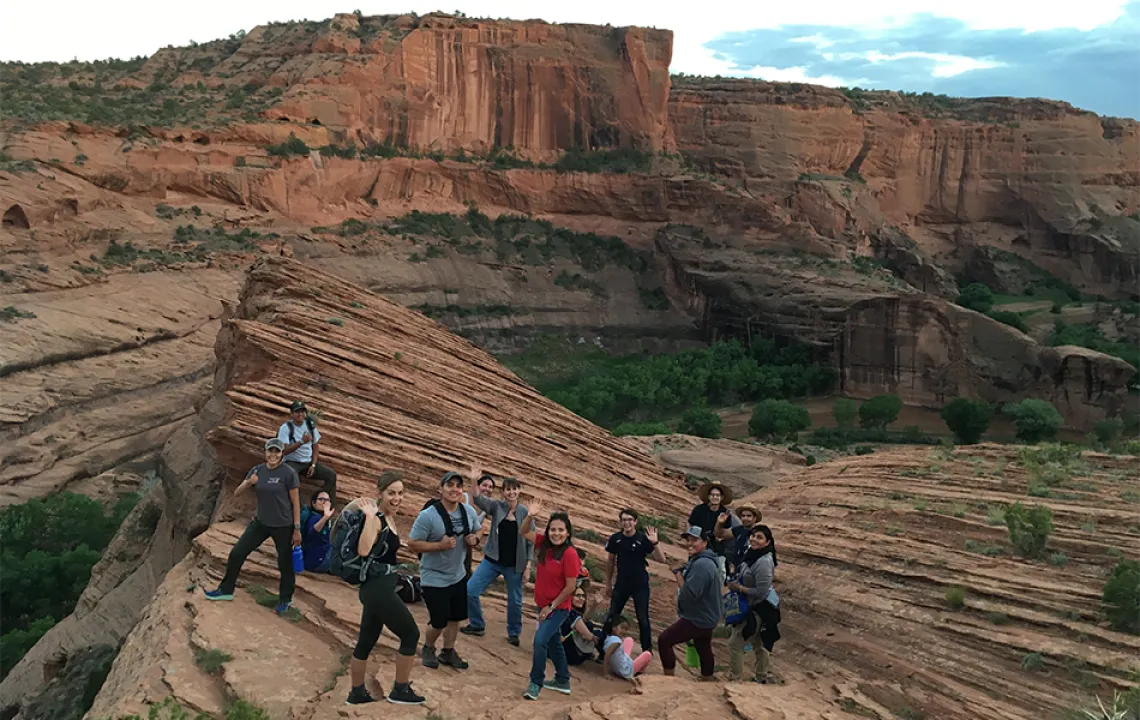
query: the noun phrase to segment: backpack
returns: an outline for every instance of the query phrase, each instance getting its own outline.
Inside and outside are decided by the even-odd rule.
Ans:
[[[386,573],[395,571],[389,566],[377,567],[373,569],[374,564],[378,566],[383,565],[375,562],[375,557],[382,555],[386,552],[390,533],[387,523],[380,514],[383,526],[377,540],[368,556],[362,558],[358,553],[358,546],[365,519],[362,511],[342,512],[334,528],[330,554],[329,573],[338,577],[353,585],[359,585],[382,570]]]
[[[305,422],[308,432],[314,440],[316,436],[313,419],[311,417],[307,416]],[[289,444],[295,443],[295,437],[294,433],[295,425],[291,420],[286,423],[288,427],[289,437]]]
[[[724,621],[726,625],[736,625],[746,620],[750,611],[746,592],[726,591],[722,597],[722,609],[724,617]],[[735,583],[739,581],[739,576],[733,576],[727,580]]]
[[[407,604],[414,604],[422,599],[422,589],[419,575],[406,575],[401,573],[396,576],[396,595]]]
[[[458,537],[459,534],[455,532],[451,519],[441,500],[437,498],[427,500],[422,510],[426,510],[430,507],[434,506],[442,521],[445,532],[445,536],[454,536]],[[465,504],[460,503],[463,530],[462,535],[467,535],[471,533],[468,515]],[[422,552],[417,555],[422,559]]]

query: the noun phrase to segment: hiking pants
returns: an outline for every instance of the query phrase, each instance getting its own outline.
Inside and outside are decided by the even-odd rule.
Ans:
[[[661,633],[658,639],[659,651],[663,668],[667,671],[671,671],[675,668],[676,660],[674,652],[674,646],[692,641],[700,658],[701,673],[703,677],[710,677],[714,675],[715,663],[712,647],[713,628],[700,628],[688,620],[679,619]]]
[[[247,527],[231,551],[227,561],[225,575],[218,589],[227,594],[233,594],[240,571],[245,561],[251,553],[262,545],[266,539],[273,538],[277,553],[277,563],[280,575],[279,594],[279,602],[288,602],[292,600],[295,586],[295,578],[292,559],[292,540],[294,529],[291,525],[282,527],[268,527],[255,518]]]
[[[649,615],[650,588],[647,577],[644,583],[627,585],[623,584],[616,584],[612,591],[612,596],[609,611],[604,622],[602,631],[604,638],[612,635],[613,626],[618,618],[622,613],[629,599],[633,599],[639,631],[641,650],[651,652],[653,648],[652,631]]]
[[[745,680],[757,678],[762,678],[767,675],[769,664],[769,653],[760,642],[759,631],[759,624],[757,624],[757,631],[750,639],[743,636],[745,624],[741,623],[731,627],[732,633],[728,643],[730,658],[730,669],[735,680]],[[743,673],[743,656],[746,642],[752,642],[755,659],[753,671],[754,678],[744,678]]]
[[[358,640],[353,652],[353,658],[365,661],[377,642],[385,626],[399,639],[399,654],[406,657],[415,656],[420,636],[420,631],[414,618],[403,601],[396,593],[396,572],[371,577],[360,586],[359,597],[363,607]]]
[[[336,500],[336,489],[337,473],[330,467],[320,462],[317,462],[311,479],[321,483],[321,489],[329,494],[331,502],[330,504],[335,506]],[[285,464],[294,469],[298,474],[300,480],[303,484],[310,479],[307,473],[311,463],[304,463],[293,461],[285,461]]]

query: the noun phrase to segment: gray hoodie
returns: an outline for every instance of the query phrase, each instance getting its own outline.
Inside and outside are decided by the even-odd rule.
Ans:
[[[473,497],[474,504],[489,517],[491,521],[487,543],[484,549],[484,554],[499,558],[500,562],[505,564],[509,559],[499,557],[499,524],[507,515],[509,511],[509,503],[504,500],[495,500],[483,495]],[[515,569],[519,574],[524,574],[533,548],[532,544],[523,537],[520,532],[517,543],[514,564]],[[520,529],[529,512],[527,507],[520,503],[515,507],[514,518]]]
[[[683,571],[684,583],[678,595],[677,605],[679,618],[687,620],[702,629],[715,628],[721,621],[723,609],[722,600],[722,585],[716,555],[712,550],[706,549],[690,559]]]

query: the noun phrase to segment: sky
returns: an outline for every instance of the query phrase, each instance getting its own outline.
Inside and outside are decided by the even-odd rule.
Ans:
[[[559,3],[510,0],[381,1],[351,0],[344,7],[316,0],[199,0],[189,5],[165,6],[139,0],[76,1],[44,0],[37,2],[5,2],[0,10],[0,60],[45,61],[88,60],[151,54],[160,47],[212,40],[271,21],[317,20],[358,9],[367,15],[460,10],[470,16],[669,28],[674,32],[673,72],[744,77],[968,96],[1008,95],[1059,99],[1102,114],[1140,118],[1140,0],[1053,0],[861,0],[740,1],[580,0]]]

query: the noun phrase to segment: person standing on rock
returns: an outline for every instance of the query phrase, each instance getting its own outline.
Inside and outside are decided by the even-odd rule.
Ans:
[[[733,497],[731,489],[719,483],[704,483],[698,490],[698,495],[702,502],[693,508],[688,519],[688,525],[700,527],[708,539],[709,548],[716,558],[722,584],[726,576],[726,545],[714,535],[718,519],[724,517],[723,524],[730,529],[736,527],[739,522],[727,508],[731,504]]]
[[[673,646],[692,641],[699,655],[702,681],[712,681],[715,665],[712,644],[713,631],[720,622],[722,614],[722,582],[715,552],[709,549],[709,534],[700,527],[692,526],[681,535],[687,546],[689,559],[685,566],[674,570],[678,591],[677,607],[679,619],[663,631],[658,637],[658,646],[665,675],[672,676],[675,671],[676,659]]]
[[[633,599],[639,631],[640,643],[643,652],[652,652],[653,646],[652,630],[649,615],[650,585],[646,559],[650,556],[662,563],[667,562],[660,548],[656,527],[647,527],[644,532],[637,529],[638,514],[635,510],[626,508],[619,512],[620,529],[608,538],[605,548],[608,553],[605,584],[605,594],[611,601],[602,632],[604,637],[611,636],[614,623],[622,614],[629,599]]]
[[[233,601],[236,583],[242,567],[248,556],[269,538],[273,539],[277,553],[277,563],[280,574],[279,601],[274,611],[281,616],[290,608],[295,586],[292,548],[302,546],[300,518],[299,482],[296,471],[282,462],[283,443],[274,437],[265,443],[265,462],[254,467],[234,492],[235,497],[252,487],[255,491],[257,502],[256,516],[249,524],[229,554],[224,577],[216,590],[204,592],[209,600]]]
[[[534,501],[520,529],[524,537],[535,545],[536,577],[534,587],[535,602],[538,607],[538,626],[535,631],[532,666],[529,685],[523,696],[527,700],[536,700],[544,687],[567,695],[571,694],[569,666],[560,631],[571,611],[573,594],[576,588],[582,561],[572,543],[572,523],[565,512],[554,512],[547,521],[544,533],[536,533],[536,519],[543,509],[540,502]],[[549,657],[555,667],[554,681],[545,681],[546,662]]]
[[[456,652],[455,645],[460,622],[467,619],[467,578],[465,568],[466,547],[476,545],[478,525],[475,510],[463,502],[463,475],[449,471],[440,479],[441,496],[422,510],[417,517],[409,534],[408,548],[414,552],[421,553],[420,574],[424,601],[429,613],[429,625],[422,651],[423,666],[434,669],[443,664],[462,670],[469,666]],[[437,657],[435,644],[442,633],[443,646]]]
[[[359,557],[372,557],[375,563],[369,567],[369,577],[360,585],[359,596],[362,606],[360,631],[350,664],[351,690],[346,704],[365,704],[376,701],[365,688],[367,659],[386,626],[399,640],[393,689],[386,698],[394,704],[421,705],[426,699],[412,691],[410,678],[420,634],[416,621],[404,602],[397,596],[395,568],[398,562],[397,554],[401,544],[395,518],[403,499],[404,487],[400,473],[388,470],[377,481],[378,500],[360,498],[348,504],[341,516],[361,511],[365,517],[357,547]]]
[[[729,640],[730,666],[733,677],[738,680],[743,680],[743,656],[748,642],[752,643],[755,654],[753,680],[760,683],[768,683],[769,653],[759,635],[762,625],[754,616],[761,604],[767,600],[772,587],[776,563],[774,541],[771,530],[765,525],[756,525],[749,533],[749,548],[743,556],[739,570],[740,576],[739,581],[730,582],[727,587],[732,591],[745,594],[750,610],[745,621],[732,626],[732,633]]]
[[[726,543],[729,550],[729,557],[728,561],[730,572],[734,574],[738,572],[744,555],[749,547],[749,539],[753,528],[762,518],[760,511],[751,506],[743,506],[736,509],[735,514],[740,524],[734,527],[725,527],[731,522],[725,514],[718,516],[714,529],[714,534],[717,539]]]
[[[316,480],[330,497],[330,506],[335,506],[337,474],[333,469],[318,461],[320,449],[321,435],[302,400],[292,402],[290,409],[291,417],[279,429],[277,437],[284,445],[284,462],[294,469],[301,478]]]
[[[486,488],[481,480],[475,487],[473,502],[491,521],[484,557],[469,581],[467,589],[467,607],[469,624],[460,630],[465,634],[481,637],[486,633],[480,597],[494,580],[502,576],[507,584],[507,634],[510,645],[519,646],[522,627],[523,582],[533,545],[519,532],[528,512],[527,507],[519,502],[521,484],[516,478],[504,478],[503,483],[503,500],[494,500],[484,492]],[[479,477],[473,472],[472,480]]]

